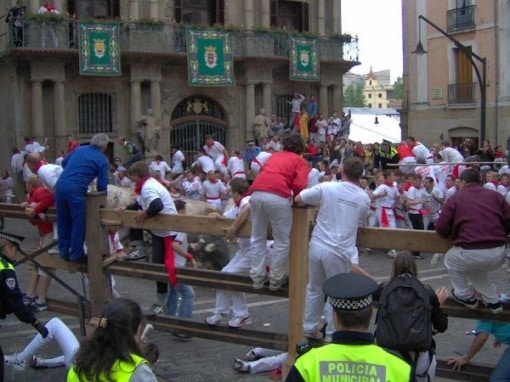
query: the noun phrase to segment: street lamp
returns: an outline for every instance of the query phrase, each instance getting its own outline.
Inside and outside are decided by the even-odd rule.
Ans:
[[[427,53],[422,44],[421,39],[421,20],[422,20],[435,29],[454,43],[459,50],[466,55],[474,69],[475,73],[477,77],[480,89],[480,99],[481,97],[480,106],[481,110],[480,133],[481,142],[485,140],[486,130],[486,57],[481,57],[474,52],[452,36],[443,30],[431,21],[422,15],[418,15],[419,36],[418,43],[415,50],[411,53],[420,55]],[[475,60],[482,64],[482,73],[481,73]]]

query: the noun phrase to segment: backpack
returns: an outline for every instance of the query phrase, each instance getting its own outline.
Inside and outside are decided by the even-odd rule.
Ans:
[[[376,320],[377,328],[375,334],[376,343],[382,347],[402,352],[417,351],[428,351],[432,342],[432,329],[430,297],[426,287],[412,275],[404,273],[391,280],[382,291]]]

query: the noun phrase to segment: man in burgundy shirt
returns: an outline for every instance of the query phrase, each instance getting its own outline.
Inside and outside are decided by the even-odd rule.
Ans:
[[[451,294],[454,299],[471,309],[477,308],[479,303],[475,296],[475,291],[479,292],[483,302],[496,314],[503,310],[497,294],[490,282],[488,272],[498,269],[504,262],[507,245],[507,236],[510,232],[510,206],[502,195],[496,192],[483,188],[480,182],[480,173],[474,169],[466,169],[460,176],[463,187],[447,200],[436,223],[436,230],[440,237],[452,239],[453,247],[446,253],[444,262],[451,279],[453,288]]]
[[[292,211],[291,206],[293,197],[299,194],[307,185],[310,168],[306,160],[301,155],[304,150],[304,142],[299,134],[287,134],[282,137],[283,151],[274,154],[268,159],[259,175],[255,179],[250,189],[251,194],[250,205],[252,220],[251,242],[252,256],[250,275],[253,281],[253,289],[261,289],[267,280],[266,267],[266,253],[267,225],[271,223],[274,242],[269,277],[269,288],[274,291],[278,290],[287,281],[288,267],[288,257],[290,242],[290,232],[292,224]]]

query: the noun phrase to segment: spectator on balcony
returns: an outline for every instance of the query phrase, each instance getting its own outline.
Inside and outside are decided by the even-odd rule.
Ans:
[[[53,42],[53,45],[56,49],[58,46],[58,42],[55,25],[47,25],[43,21],[41,31],[41,45],[44,49],[45,45],[47,32],[49,31]],[[38,9],[38,14],[57,15],[60,13],[50,1],[45,1],[43,5]]]
[[[295,93],[293,99],[287,102],[291,105],[291,112],[289,118],[289,125],[288,123],[289,129],[293,127],[296,116],[300,114],[301,109],[301,105],[305,98],[304,96],[298,93]]]
[[[7,16],[5,21],[11,24],[12,42],[14,46],[19,47],[23,46],[23,18],[26,12],[26,8],[21,0],[16,1],[16,5],[10,8]]]
[[[259,114],[256,115],[253,121],[253,125],[255,137],[259,146],[262,146],[263,139],[268,138],[269,129],[270,125],[270,120],[266,117],[264,108],[259,109]]]

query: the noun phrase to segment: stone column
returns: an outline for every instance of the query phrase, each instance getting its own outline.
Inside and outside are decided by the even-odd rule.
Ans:
[[[244,0],[244,29],[248,30],[253,28],[254,24],[254,0]]]
[[[270,0],[261,0],[261,24],[263,28],[270,28],[271,15],[270,12]]]
[[[343,110],[343,101],[342,103],[343,95],[342,90],[343,90],[341,85],[334,85],[333,88],[333,109],[337,111],[340,115],[341,114]]]
[[[130,109],[130,131],[125,131],[124,134],[137,134],[137,121],[140,117],[141,113],[141,95],[140,80],[131,80]]]
[[[245,85],[245,103],[246,101],[245,108],[245,140],[254,139],[253,122],[255,115],[255,84],[250,83]]]
[[[31,85],[31,90],[32,100],[31,104],[32,128],[31,135],[35,138],[41,138],[44,136],[43,111],[43,103],[42,84],[42,80],[32,80]]]
[[[150,84],[151,102],[152,114],[154,118],[156,124],[161,128],[161,81],[157,80],[152,80]],[[166,145],[162,143],[161,138],[161,134],[159,134],[159,138],[156,142],[155,147],[158,152],[161,152],[167,149]]]
[[[29,7],[28,11],[32,13],[37,13],[38,9],[40,8],[39,1],[40,0],[30,0]],[[61,11],[60,9],[59,11]]]
[[[55,145],[55,149],[58,154],[58,150],[62,149],[61,145],[64,144],[61,142],[65,141],[65,136],[69,134],[66,130],[65,117],[65,90],[64,81],[60,80],[56,80],[54,84],[54,121],[56,141]]]
[[[333,27],[331,33],[341,33],[341,3],[340,5],[341,0],[333,0]]]
[[[160,19],[159,5],[159,1],[157,0],[149,0],[149,17],[152,19],[156,19],[154,20]]]
[[[318,0],[318,35],[325,35],[326,33],[326,17],[325,0]]]
[[[273,113],[272,106],[272,84],[270,83],[263,83],[262,87],[262,91],[263,107],[266,111],[266,114],[269,118],[272,113]]]
[[[326,84],[320,84],[319,95],[318,104],[319,102],[319,113],[322,113],[326,119],[329,115],[329,112],[328,107],[329,103],[328,96],[328,85]]]
[[[130,0],[129,3],[129,21],[133,21],[138,19],[139,17],[139,5],[138,0]]]
[[[62,0],[53,0],[53,4],[58,12],[63,13],[65,13],[64,10],[62,2]]]

